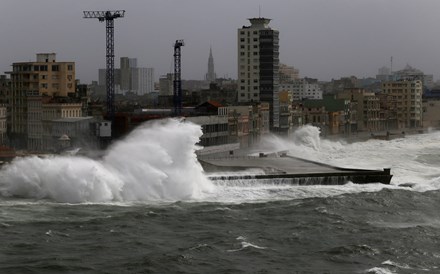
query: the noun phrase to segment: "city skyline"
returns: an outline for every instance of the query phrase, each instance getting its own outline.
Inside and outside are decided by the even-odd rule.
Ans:
[[[381,66],[388,66],[393,55],[393,70],[403,69],[407,64],[433,75],[436,81],[439,77],[440,57],[437,53],[440,41],[433,30],[440,20],[436,18],[436,12],[440,7],[440,2],[433,0],[418,2],[405,0],[397,1],[383,1],[379,0],[363,1],[337,0],[331,1],[317,0],[313,1],[263,0],[259,1],[241,0],[239,4],[235,1],[206,1],[194,0],[178,1],[135,1],[125,2],[113,0],[86,2],[77,2],[54,0],[41,0],[36,3],[23,1],[5,0],[2,4],[0,20],[2,34],[0,65],[3,73],[11,70],[12,62],[25,62],[33,59],[36,53],[51,52],[57,53],[57,59],[62,62],[75,61],[77,69],[77,78],[85,84],[98,79],[98,68],[105,67],[105,24],[82,18],[82,10],[126,10],[126,17],[115,21],[115,58],[117,67],[121,56],[138,57],[140,67],[152,67],[157,71],[156,78],[172,71],[172,46],[175,40],[184,38],[186,45],[182,50],[182,79],[203,79],[206,73],[207,56],[211,45],[215,56],[215,69],[218,77],[237,78],[237,29],[248,24],[247,18],[262,16],[272,19],[271,26],[280,31],[280,62],[299,68],[301,76],[329,80],[352,75],[359,77],[375,76]]]

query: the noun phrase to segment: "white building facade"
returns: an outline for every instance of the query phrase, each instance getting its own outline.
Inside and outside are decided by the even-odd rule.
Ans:
[[[291,83],[280,84],[280,91],[290,91],[292,95],[292,100],[295,101],[300,101],[305,99],[318,100],[319,100],[323,98],[323,92],[320,87],[318,83],[310,83],[308,82],[304,79],[300,79],[296,80]]]

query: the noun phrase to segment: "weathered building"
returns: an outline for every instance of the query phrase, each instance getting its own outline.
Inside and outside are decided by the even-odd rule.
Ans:
[[[420,80],[412,80],[410,81],[404,80],[400,81],[396,81],[383,83],[382,86],[383,93],[391,96],[392,100],[394,100],[396,104],[397,123],[399,128],[407,128],[422,127],[422,115],[423,117],[422,101],[423,85]]]
[[[46,96],[55,97],[65,97],[75,92],[75,62],[56,62],[56,53],[41,53],[37,55],[36,62],[26,62],[12,63],[13,70],[8,72],[11,76],[11,90],[9,98],[10,106],[10,139],[13,146],[21,148],[26,148],[28,143],[29,129],[33,129],[36,125],[36,120],[39,114],[37,110],[38,106],[33,97]],[[27,117],[30,112],[31,117]]]

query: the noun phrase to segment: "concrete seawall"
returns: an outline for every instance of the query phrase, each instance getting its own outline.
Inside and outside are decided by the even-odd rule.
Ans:
[[[276,183],[277,181],[299,185],[338,185],[350,182],[358,184],[377,183],[390,184],[392,176],[389,169],[385,168],[381,170],[372,170],[343,168],[289,156],[285,154],[272,154],[268,155],[264,154],[260,154],[260,156],[250,156],[234,157],[212,158],[207,157],[199,160],[205,171],[211,180],[260,180],[269,179]],[[258,174],[250,174],[249,169],[256,169],[260,171]],[[225,171],[227,175],[218,175]]]

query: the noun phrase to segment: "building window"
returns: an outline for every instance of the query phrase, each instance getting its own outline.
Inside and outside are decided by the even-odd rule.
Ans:
[[[68,65],[67,67],[68,71],[72,71],[73,69],[73,65]]]
[[[59,66],[57,65],[52,65],[52,71],[59,71]]]

